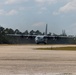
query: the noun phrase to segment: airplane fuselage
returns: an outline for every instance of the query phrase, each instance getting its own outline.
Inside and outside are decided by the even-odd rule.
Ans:
[[[44,37],[44,35],[39,35],[35,37],[35,41],[37,44],[42,43],[46,44],[47,42],[47,41]]]

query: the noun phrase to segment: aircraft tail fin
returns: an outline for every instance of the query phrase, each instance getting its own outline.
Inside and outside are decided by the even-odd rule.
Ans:
[[[45,35],[47,35],[47,25],[46,23]]]

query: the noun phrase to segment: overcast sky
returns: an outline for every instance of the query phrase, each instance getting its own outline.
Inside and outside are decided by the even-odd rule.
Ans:
[[[39,30],[43,32],[45,29],[45,25],[48,24],[48,32],[50,32],[59,34],[63,31],[61,30],[65,30],[67,34],[71,34],[76,35],[76,0],[0,0],[0,25],[6,28],[6,27],[14,29],[18,29],[22,31],[29,30],[29,31],[33,29],[34,30]]]

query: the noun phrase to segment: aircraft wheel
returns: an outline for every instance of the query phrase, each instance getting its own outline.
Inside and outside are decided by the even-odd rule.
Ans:
[[[45,41],[44,44],[47,44]]]
[[[35,44],[40,44],[38,42]]]

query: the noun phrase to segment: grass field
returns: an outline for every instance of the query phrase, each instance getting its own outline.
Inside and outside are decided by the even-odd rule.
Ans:
[[[76,47],[52,47],[48,48],[35,48],[38,50],[69,50],[67,51],[71,50],[74,50],[75,52],[76,48]]]

